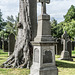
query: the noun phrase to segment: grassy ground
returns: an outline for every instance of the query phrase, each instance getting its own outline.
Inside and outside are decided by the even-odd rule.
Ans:
[[[75,51],[72,51],[72,56],[75,56]]]
[[[59,60],[57,59],[61,56],[56,56],[56,64],[58,68],[58,75],[75,75],[75,59],[74,57],[73,61],[69,61]],[[0,69],[0,75],[28,75],[29,73],[29,69],[14,69],[16,68],[11,69],[7,69],[3,68],[5,69],[1,68]],[[0,51],[0,65],[5,61],[6,61],[8,56],[7,51],[5,54],[1,49]],[[75,51],[71,52],[74,54],[72,55],[75,55]]]

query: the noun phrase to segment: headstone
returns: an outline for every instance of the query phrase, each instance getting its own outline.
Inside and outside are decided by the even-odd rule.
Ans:
[[[71,60],[72,61],[73,60],[70,56],[68,49],[68,45],[67,47],[68,44],[67,43],[69,39],[69,36],[66,31],[65,31],[63,35],[62,34],[63,44],[63,50],[61,54],[61,58],[59,59],[64,60]]]
[[[3,42],[3,50],[4,52],[8,52],[8,42],[9,41],[5,40]]]
[[[61,39],[57,39],[56,51],[56,55],[61,55],[61,53],[63,50],[63,44],[61,43]]]
[[[50,26],[51,28],[50,23],[50,17],[47,13],[46,15],[46,3],[49,3],[51,1],[49,0],[39,0],[37,1],[41,2],[42,6],[41,9],[42,7],[41,13],[42,13],[38,18],[38,22],[37,35],[34,40],[34,42],[32,42],[33,48],[33,63],[30,70],[30,75],[58,75],[58,70],[56,66],[55,65],[55,47],[54,49],[56,42],[55,43],[54,39],[51,35]]]
[[[72,41],[72,49],[74,52],[74,41]]]
[[[72,46],[71,41],[68,41],[67,44],[67,48],[69,52],[71,58],[72,52]]]
[[[13,33],[9,35],[8,46],[8,55],[11,55],[13,53],[15,44],[15,35]]]
[[[2,49],[2,41],[0,37],[0,49]]]

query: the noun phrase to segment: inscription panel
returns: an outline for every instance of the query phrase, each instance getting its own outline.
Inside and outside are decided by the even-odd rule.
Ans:
[[[45,50],[43,57],[43,63],[52,63],[52,52],[49,50]]]
[[[34,62],[40,63],[39,62],[39,49],[35,48],[34,51]]]

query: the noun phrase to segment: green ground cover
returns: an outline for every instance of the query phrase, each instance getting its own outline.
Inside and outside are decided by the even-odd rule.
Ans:
[[[73,51],[72,52],[72,56],[75,56],[75,50]]]
[[[56,64],[58,68],[58,75],[75,75],[75,58],[73,58],[73,61],[69,61],[59,60],[57,59],[61,56],[56,56]],[[16,69],[14,68],[10,69],[0,68],[0,75],[28,75],[30,70],[28,69],[24,69],[26,68],[22,69]],[[5,61],[7,60],[8,54],[7,52],[2,52],[4,51],[0,50],[0,65]],[[73,56],[75,55],[75,51],[72,52]]]

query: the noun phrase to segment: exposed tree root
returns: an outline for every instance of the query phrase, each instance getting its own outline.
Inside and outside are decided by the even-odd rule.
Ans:
[[[10,57],[9,57],[7,61],[3,63],[0,67],[3,68],[29,68],[31,64],[32,60],[30,59],[32,59],[32,55],[33,54],[29,53],[28,49],[27,52],[25,52],[22,50],[20,50],[19,52],[15,54],[14,52]],[[21,52],[22,51],[22,54]],[[16,54],[17,54],[17,55],[16,56]],[[21,55],[20,56],[20,54],[21,54]]]

